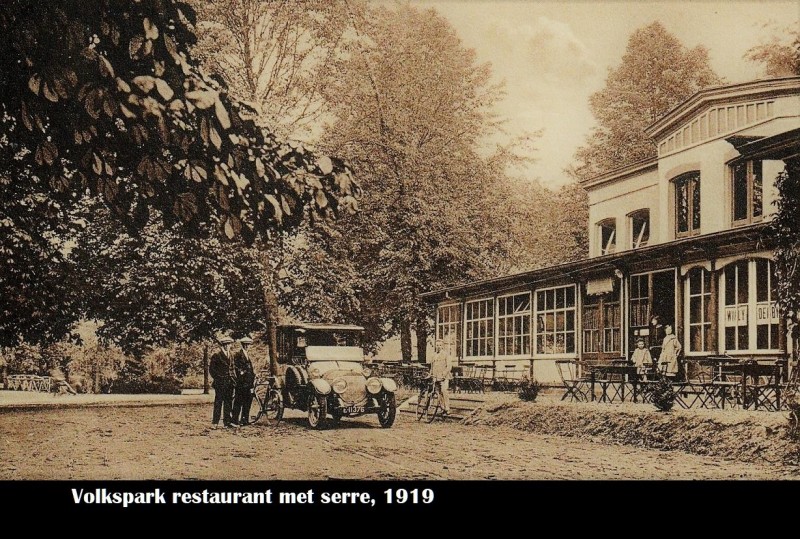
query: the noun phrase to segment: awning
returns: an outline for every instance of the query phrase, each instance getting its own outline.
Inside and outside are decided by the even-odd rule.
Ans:
[[[614,277],[605,277],[607,278],[594,279],[587,281],[586,290],[587,295],[601,295],[613,292]]]

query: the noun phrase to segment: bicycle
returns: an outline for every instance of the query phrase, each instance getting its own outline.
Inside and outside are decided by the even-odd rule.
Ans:
[[[428,377],[421,389],[418,399],[416,413],[417,421],[425,420],[428,423],[432,423],[437,416],[443,417],[442,399],[443,401],[441,381],[436,380],[432,377]]]
[[[250,423],[255,423],[262,417],[266,417],[270,424],[277,425],[282,419],[284,412],[284,406],[282,394],[277,386],[276,378],[260,372],[256,378],[253,390],[253,404],[250,408],[255,410],[255,414],[251,414]]]

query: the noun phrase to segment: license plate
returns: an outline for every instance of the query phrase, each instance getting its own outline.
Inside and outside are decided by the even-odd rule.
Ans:
[[[345,414],[364,413],[365,411],[365,407],[361,406],[346,406],[342,408],[342,412]]]

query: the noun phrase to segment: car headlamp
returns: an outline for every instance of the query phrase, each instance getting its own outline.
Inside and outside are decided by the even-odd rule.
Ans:
[[[345,391],[347,387],[347,383],[345,379],[340,378],[338,379],[337,379],[333,382],[332,387],[333,391],[337,393],[337,394],[341,394]]]
[[[372,374],[372,370],[368,367],[364,366],[362,370],[362,373],[365,378],[369,378]]]
[[[309,371],[309,375],[310,379],[316,379],[321,377],[321,373],[319,369],[314,368]]]
[[[380,392],[382,388],[382,384],[379,378],[371,378],[366,382],[366,387],[369,393],[376,394]]]

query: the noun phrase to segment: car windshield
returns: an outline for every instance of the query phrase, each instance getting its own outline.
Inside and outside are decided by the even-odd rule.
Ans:
[[[310,330],[306,332],[306,342],[307,346],[358,347],[361,345],[360,332],[352,331],[332,331]]]
[[[363,363],[363,351],[360,347],[354,346],[308,346],[306,349],[306,357],[308,361],[329,361],[350,362]]]

